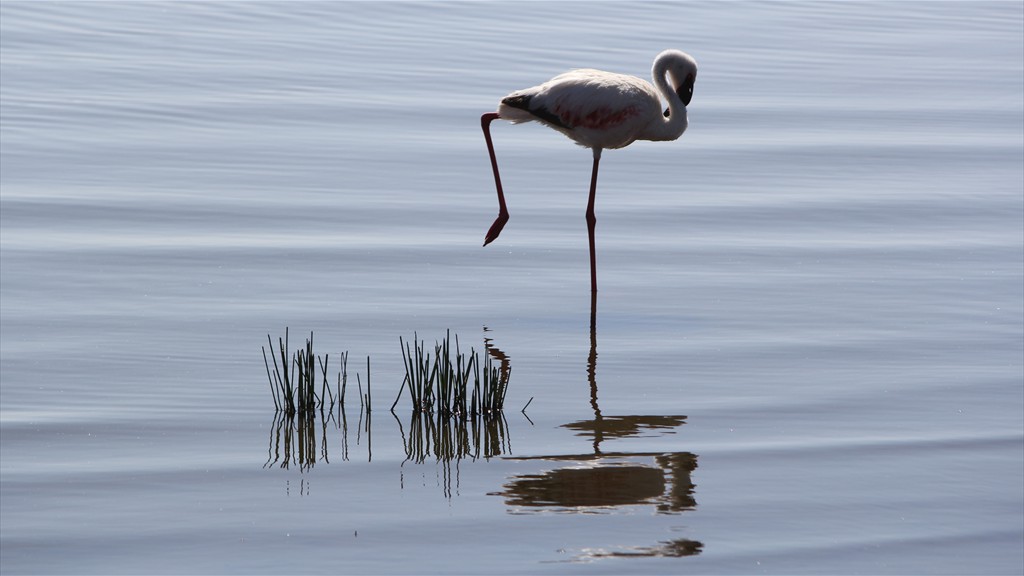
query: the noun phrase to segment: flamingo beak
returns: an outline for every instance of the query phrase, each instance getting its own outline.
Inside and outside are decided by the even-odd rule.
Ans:
[[[695,79],[694,75],[690,74],[686,78],[682,85],[677,88],[677,93],[685,105],[689,105],[692,98],[695,83]]]
[[[690,74],[686,78],[682,84],[676,89],[676,93],[680,98],[684,105],[689,105],[692,98],[695,81],[694,75]],[[667,108],[664,113],[664,117],[670,117],[670,110]]]

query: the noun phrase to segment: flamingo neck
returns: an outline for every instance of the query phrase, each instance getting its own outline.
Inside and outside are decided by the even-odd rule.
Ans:
[[[657,89],[667,102],[669,109],[669,116],[665,117],[659,114],[657,118],[652,120],[639,139],[659,141],[672,140],[679,138],[688,126],[686,106],[668,81],[668,59],[660,58],[655,62],[652,72],[652,79]]]

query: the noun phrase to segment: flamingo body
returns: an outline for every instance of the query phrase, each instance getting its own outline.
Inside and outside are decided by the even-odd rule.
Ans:
[[[624,147],[641,137],[651,122],[661,120],[661,105],[657,93],[649,83],[636,77],[590,69],[579,69],[562,74],[543,84],[513,93],[503,98],[498,108],[499,116],[514,123],[538,121],[564,134],[582,146],[594,149],[615,149]]]
[[[688,124],[686,107],[691,99],[697,71],[696,61],[686,53],[676,50],[666,50],[656,57],[652,70],[653,85],[637,77],[591,69],[578,69],[561,74],[542,84],[512,93],[501,100],[497,112],[483,114],[481,121],[493,169],[499,202],[499,215],[485,237],[484,246],[497,238],[508,219],[497,163],[489,130],[490,122],[499,118],[515,123],[537,121],[562,133],[580,145],[592,149],[594,159],[587,215],[590,246],[592,291],[596,292],[596,264],[594,242],[594,203],[598,166],[602,150],[622,148],[639,139],[656,141],[675,140],[686,130]],[[661,97],[667,101],[668,108],[662,113]]]

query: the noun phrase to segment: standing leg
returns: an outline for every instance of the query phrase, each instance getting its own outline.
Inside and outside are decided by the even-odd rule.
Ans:
[[[590,403],[595,415],[595,422],[593,444],[595,453],[600,453],[600,444],[604,439],[604,429],[603,418],[598,401],[598,387],[596,379],[596,363],[598,355],[597,351],[596,330],[596,312],[597,294],[595,290],[591,295],[590,338],[590,353],[588,357],[587,368],[588,379],[590,386]]]
[[[484,246],[496,239],[499,235],[509,217],[500,180],[499,171],[489,130],[490,122],[501,117],[496,113],[492,112],[483,114],[481,118],[481,124],[484,134],[492,166],[496,186],[499,205],[499,214],[485,236]]]
[[[601,154],[601,148],[595,148],[591,183],[586,218],[588,224],[588,228],[590,255],[591,281],[592,292],[597,293],[596,257],[595,242],[595,230],[596,218],[594,209],[599,162]]]

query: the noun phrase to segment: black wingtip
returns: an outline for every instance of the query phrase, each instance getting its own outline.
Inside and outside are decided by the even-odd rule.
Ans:
[[[502,104],[515,108],[525,110],[538,119],[550,125],[570,130],[573,128],[568,125],[557,115],[545,107],[535,104],[532,94],[515,94],[507,97],[502,100]]]

